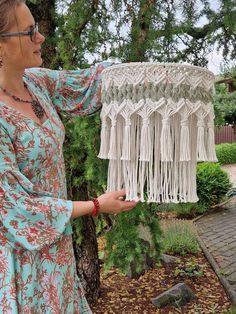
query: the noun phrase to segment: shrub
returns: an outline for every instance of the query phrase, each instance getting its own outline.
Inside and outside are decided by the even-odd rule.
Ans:
[[[194,256],[188,261],[187,262],[181,259],[177,259],[177,265],[175,269],[174,275],[176,276],[187,277],[200,277],[204,275],[204,270],[205,266],[206,265],[198,264],[196,259]]]
[[[221,202],[224,198],[226,194],[232,187],[227,173],[223,170],[221,168],[219,163],[199,163],[197,166],[197,177],[196,175],[197,183],[197,194],[200,200],[196,203],[180,203],[176,204],[172,203],[168,204],[162,204],[158,205],[156,209],[161,212],[163,211],[167,212],[171,211],[176,213],[178,218],[192,218],[197,214],[201,214],[205,212],[212,206],[216,204]]]
[[[160,232],[159,222],[151,205],[143,204],[139,203],[134,210],[122,213],[116,216],[116,220],[111,230],[107,232],[105,237],[107,242],[106,249],[107,258],[105,262],[105,270],[109,269],[113,267],[119,268],[123,273],[127,274],[130,270],[131,264],[134,264],[136,271],[140,271],[146,256],[151,259],[157,261],[159,260],[160,254],[161,230]]]
[[[156,210],[159,212],[171,212],[175,210],[177,204],[175,203],[161,203],[156,205]]]
[[[184,220],[174,220],[172,221],[164,222],[162,226],[163,234],[163,246],[164,252],[170,253],[174,253],[182,255],[185,255],[189,253],[197,253],[200,249],[199,244],[197,238],[196,230],[192,222]]]
[[[207,208],[208,208],[222,201],[226,194],[232,186],[229,179],[228,174],[224,171],[223,171],[218,163],[199,163],[197,166],[197,192],[199,199],[199,204]]]
[[[231,144],[227,143],[223,144],[216,145],[216,153],[218,160],[221,165],[230,164],[236,163],[236,143]]]
[[[204,205],[199,203],[178,203],[180,204],[175,204],[174,212],[177,214],[177,217],[182,218],[191,218],[195,216],[197,214],[201,214],[207,211],[208,208]]]

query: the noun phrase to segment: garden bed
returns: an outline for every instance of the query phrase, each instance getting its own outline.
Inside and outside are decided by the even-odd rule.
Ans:
[[[120,273],[117,269],[113,269],[106,273],[101,264],[101,292],[100,297],[92,309],[94,314],[152,314],[156,313],[165,314],[174,314],[178,313],[189,314],[220,314],[227,313],[231,306],[230,302],[217,276],[202,252],[195,254],[189,254],[185,256],[179,256],[182,265],[187,263],[193,258],[195,258],[195,263],[203,268],[203,275],[199,277],[194,277],[175,275],[176,267],[179,267],[178,264],[171,266],[160,264],[153,269],[145,272],[145,274],[138,279],[130,279]],[[192,289],[196,296],[196,299],[180,308],[169,306],[162,309],[157,309],[150,300],[180,282],[184,282]],[[104,249],[104,239],[100,237],[99,242],[100,251]]]

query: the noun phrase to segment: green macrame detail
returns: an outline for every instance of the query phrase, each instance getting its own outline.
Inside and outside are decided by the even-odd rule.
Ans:
[[[127,199],[159,203],[166,202],[196,202],[198,198],[196,192],[196,161],[217,161],[214,145],[214,115],[212,103],[214,88],[214,75],[208,70],[198,67],[182,64],[140,63],[129,63],[112,66],[106,69],[102,75],[102,97],[103,105],[101,115],[102,122],[100,151],[98,157],[109,160],[108,175],[108,191],[117,190],[124,188],[127,190]]]

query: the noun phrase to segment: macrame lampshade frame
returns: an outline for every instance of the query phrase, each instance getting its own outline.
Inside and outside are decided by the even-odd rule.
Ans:
[[[198,161],[217,161],[215,152],[214,133],[214,115],[212,103],[214,91],[214,74],[204,68],[183,64],[143,63],[130,63],[115,65],[104,70],[102,74],[102,99],[103,105],[101,113],[101,119],[102,123],[100,151],[98,157],[104,159],[109,159],[107,191],[125,189],[127,193],[126,199],[160,203],[196,202],[198,198],[196,192],[196,165]]]

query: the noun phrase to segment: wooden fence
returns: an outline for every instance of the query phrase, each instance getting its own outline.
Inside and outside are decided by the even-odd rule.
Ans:
[[[232,143],[236,142],[236,140],[233,128],[231,127],[233,126],[222,126],[218,128],[215,128],[215,144],[228,143]]]

